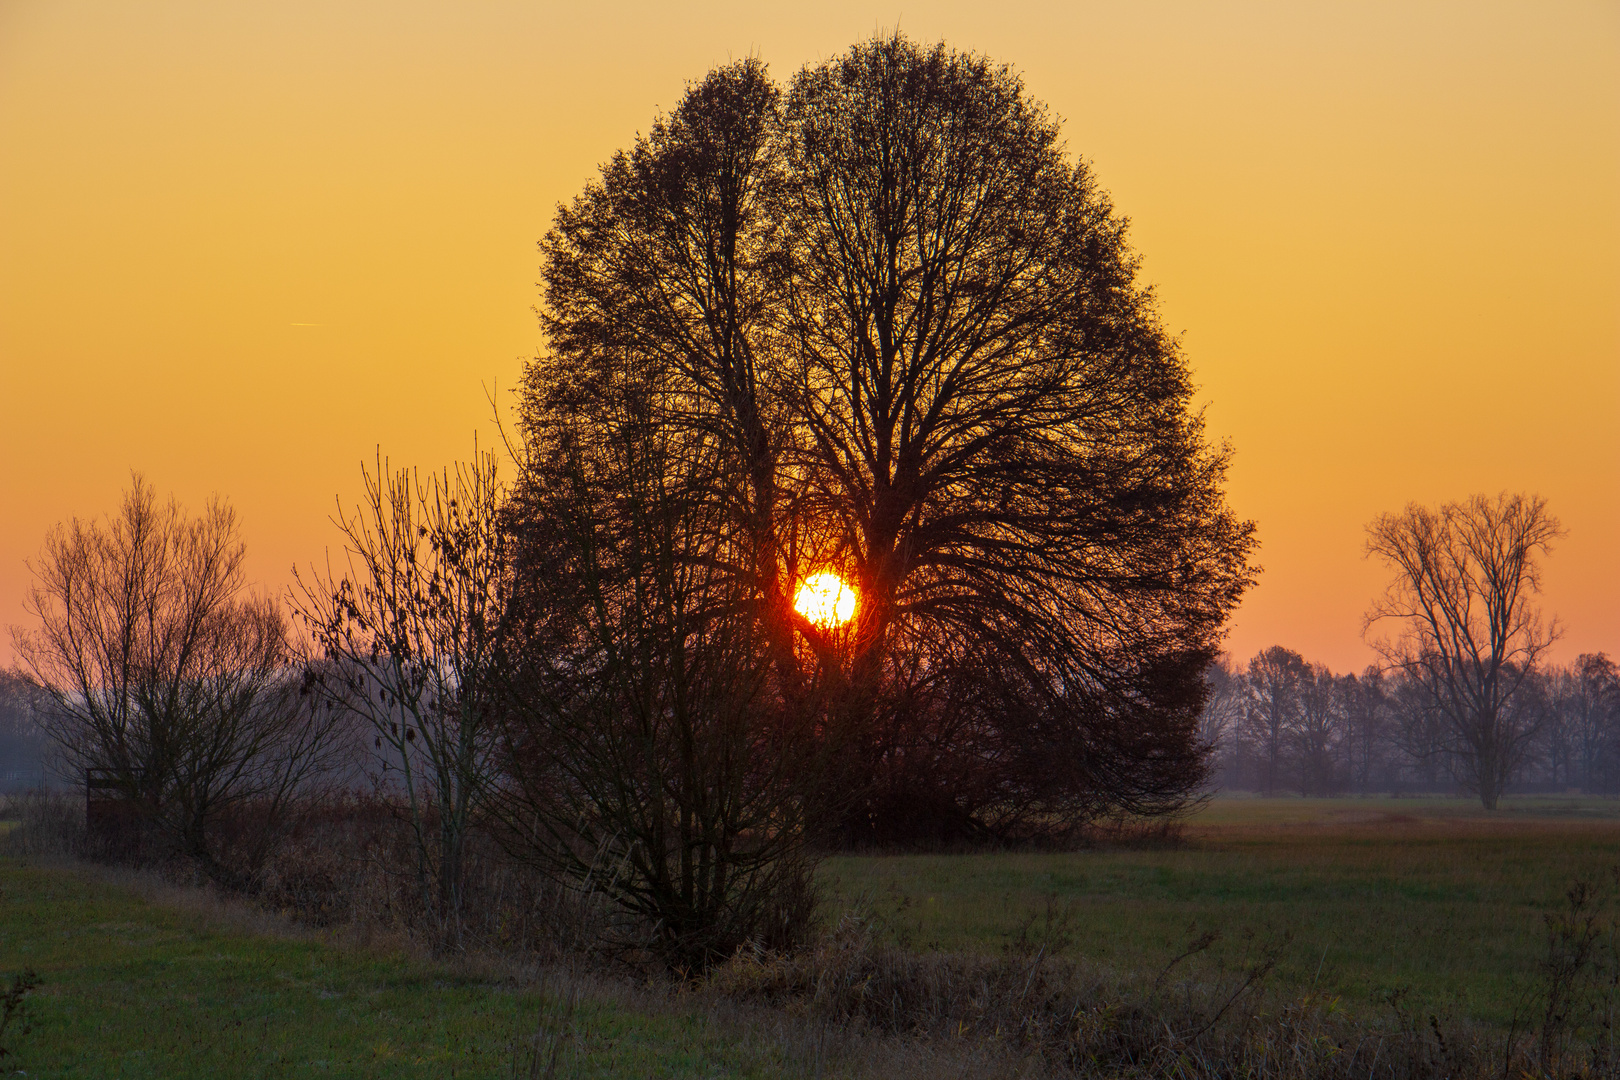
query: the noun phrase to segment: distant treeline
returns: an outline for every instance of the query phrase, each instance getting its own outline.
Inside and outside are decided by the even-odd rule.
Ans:
[[[44,737],[34,720],[30,703],[33,690],[26,682],[0,669],[0,792],[40,785],[44,777]]]
[[[1213,748],[1212,785],[1227,790],[1316,795],[1467,791],[1469,748],[1455,739],[1423,688],[1404,671],[1386,672],[1374,664],[1359,675],[1335,673],[1289,649],[1274,645],[1242,663],[1224,655],[1208,672],[1210,695],[1202,716],[1203,737]],[[1531,672],[1503,720],[1507,742],[1515,748],[1510,791],[1565,792],[1620,796],[1620,672],[1607,654],[1584,653],[1565,666],[1550,665]]]

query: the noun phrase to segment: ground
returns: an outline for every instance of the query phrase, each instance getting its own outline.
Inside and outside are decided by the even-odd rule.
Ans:
[[[1458,800],[1217,799],[1189,819],[1186,846],[1165,850],[840,857],[823,865],[828,919],[862,918],[908,947],[979,951],[1046,949],[1120,970],[1156,971],[1202,931],[1219,930],[1222,939],[1192,963],[1239,963],[1271,942],[1284,942],[1278,982],[1340,996],[1348,1008],[1371,1007],[1395,990],[1423,1010],[1503,1025],[1532,983],[1545,945],[1544,917],[1577,879],[1610,883],[1620,859],[1620,803],[1575,798],[1519,800],[1491,815]],[[44,980],[30,1003],[33,1031],[0,1037],[16,1054],[0,1060],[0,1071],[52,1077],[510,1076],[546,999],[531,981],[230,918],[83,870],[0,861],[0,981],[30,966]],[[798,1076],[805,1063],[766,1038],[744,1037],[702,1012],[588,998],[578,1007],[579,1076]]]

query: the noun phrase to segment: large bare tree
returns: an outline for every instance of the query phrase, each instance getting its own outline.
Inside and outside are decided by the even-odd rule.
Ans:
[[[1410,503],[1401,513],[1385,513],[1368,525],[1367,553],[1382,558],[1395,572],[1387,591],[1366,615],[1366,632],[1383,623],[1394,624],[1397,634],[1372,641],[1389,665],[1403,672],[1442,725],[1441,750],[1460,781],[1479,796],[1485,809],[1494,809],[1530,747],[1543,713],[1524,706],[1523,694],[1542,657],[1558,635],[1557,621],[1545,622],[1533,601],[1540,588],[1539,560],[1563,531],[1541,496],[1504,493],[1494,498],[1482,495],[1432,508]]]
[[[1225,455],[1208,451],[1186,406],[1191,387],[1174,341],[1161,328],[1118,219],[1085,165],[1064,153],[1058,128],[1009,70],[980,58],[893,37],[870,42],[796,77],[785,108],[792,274],[787,278],[790,388],[803,443],[794,447],[813,519],[837,524],[828,558],[847,568],[864,591],[851,678],[876,701],[896,704],[866,717],[874,818],[919,805],[985,816],[994,805],[1083,817],[1114,808],[1146,812],[1175,805],[1202,775],[1194,723],[1219,624],[1247,581],[1248,529],[1223,510],[1218,487]]]
[[[1066,154],[1056,125],[1007,68],[939,46],[926,49],[897,36],[877,39],[799,73],[784,92],[755,60],[716,70],[567,208],[543,243],[547,351],[528,368],[523,386],[526,433],[544,442],[571,413],[558,403],[588,401],[645,361],[660,370],[653,422],[712,433],[742,479],[715,494],[746,546],[729,567],[760,600],[775,659],[772,691],[791,702],[804,686],[833,687],[823,733],[838,747],[845,789],[863,792],[840,824],[851,842],[913,832],[953,832],[1179,806],[1206,772],[1196,721],[1222,621],[1251,579],[1252,528],[1227,512],[1220,490],[1226,454],[1204,444],[1183,356],[1159,323],[1119,219],[1084,165]],[[794,589],[808,574],[827,569],[850,579],[861,596],[854,627],[830,633],[793,610]]]
[[[33,570],[35,582],[25,604],[39,621],[35,629],[12,628],[24,672],[44,692],[41,725],[60,752],[63,765],[83,776],[92,771],[151,823],[162,843],[193,859],[216,883],[246,888],[298,786],[325,762],[329,722],[306,706],[293,668],[284,619],[275,602],[248,590],[243,565],[245,554],[233,509],[219,500],[212,501],[193,519],[172,499],[160,505],[151,487],[137,474],[118,514],[106,520],[72,520],[51,530]],[[225,857],[220,830],[232,816],[252,811],[257,821]]]

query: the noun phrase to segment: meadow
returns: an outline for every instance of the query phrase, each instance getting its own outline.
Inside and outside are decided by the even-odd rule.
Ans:
[[[274,918],[252,919],[236,909],[201,903],[191,890],[157,890],[84,869],[29,866],[0,861],[0,974],[8,984],[21,968],[31,968],[42,980],[26,1004],[29,1032],[12,1029],[0,1041],[13,1051],[0,1061],[0,1072],[52,1078],[379,1077],[494,1077],[544,1075],[549,1046],[565,1028],[567,1075],[586,1077],[775,1077],[784,1075],[782,1047],[757,1042],[694,1011],[628,1007],[610,994],[548,991],[547,981],[497,966],[435,962],[386,943],[354,944],[291,931]]]
[[[1547,944],[1545,920],[1577,878],[1602,884],[1611,897],[1620,853],[1620,804],[1594,799],[1519,799],[1491,816],[1465,802],[1439,799],[1222,799],[1188,818],[1181,845],[1156,849],[834,857],[822,865],[827,932],[854,924],[904,950],[1021,957],[1058,955],[1133,979],[1150,979],[1203,933],[1218,932],[1215,942],[1175,971],[1235,972],[1269,949],[1280,959],[1270,981],[1282,1000],[1304,994],[1335,1000],[1347,1012],[1387,1010],[1392,993],[1413,1013],[1500,1030],[1534,997]],[[4,1071],[54,1077],[353,1076],[493,1077],[531,1075],[535,1032],[567,1030],[568,1076],[820,1076],[826,1064],[793,1025],[717,1014],[714,997],[553,980],[542,971],[474,958],[437,962],[399,942],[301,930],[283,919],[101,869],[0,859],[0,980],[32,967],[43,981],[27,1003],[32,1031],[0,1035],[16,1055],[0,1059]],[[868,1055],[830,1071],[885,1076]],[[568,1023],[557,1020],[564,986],[578,999]]]
[[[1378,1007],[1400,991],[1411,1007],[1495,1025],[1507,1024],[1535,980],[1547,947],[1544,914],[1560,910],[1573,883],[1584,879],[1612,898],[1620,855],[1620,802],[1587,797],[1510,799],[1489,816],[1476,801],[1433,798],[1219,798],[1188,818],[1182,846],[1162,849],[833,858],[823,868],[831,919],[853,912],[871,918],[891,941],[911,948],[985,953],[1045,946],[1124,971],[1159,970],[1204,932],[1220,934],[1200,961],[1237,965],[1267,946],[1280,950],[1274,980],[1295,989],[1337,994],[1346,1007]]]

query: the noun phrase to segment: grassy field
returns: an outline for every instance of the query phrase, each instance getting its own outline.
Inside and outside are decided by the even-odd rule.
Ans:
[[[1577,799],[1521,800],[1490,816],[1464,801],[1220,799],[1189,819],[1185,846],[1162,850],[834,858],[822,868],[831,922],[854,912],[907,948],[987,952],[1047,947],[1124,972],[1155,972],[1202,930],[1222,933],[1215,946],[1186,966],[1239,965],[1271,941],[1287,940],[1275,978],[1285,991],[1315,986],[1355,1011],[1402,987],[1413,1010],[1501,1024],[1533,980],[1546,944],[1542,919],[1576,879],[1603,880],[1620,861],[1620,803]],[[19,1054],[0,1061],[0,1072],[53,1077],[512,1077],[517,1048],[556,1001],[510,972],[434,963],[385,950],[346,946],[232,909],[222,914],[181,893],[115,883],[103,873],[0,861],[0,982],[28,965],[44,978],[31,1003],[34,1031],[4,1038]],[[578,1005],[572,1076],[810,1076],[804,1055],[786,1042],[696,1008],[631,1003],[620,993],[598,993]]]
[[[527,1060],[514,1072],[515,1042],[533,1035],[545,1000],[534,986],[452,967],[225,925],[205,913],[148,902],[128,889],[90,879],[79,872],[0,861],[0,976],[7,984],[24,965],[34,968],[44,981],[29,1003],[34,1027],[28,1035],[6,1035],[16,1054],[0,1061],[0,1073],[56,1078],[459,1077],[528,1076]],[[579,1048],[566,1075],[598,1077],[777,1077],[785,1074],[779,1048],[717,1029],[700,1015],[658,1010],[638,1012],[602,999],[584,999],[575,1014]]]
[[[1543,913],[1557,908],[1574,880],[1609,881],[1620,860],[1620,803],[1595,799],[1520,799],[1489,815],[1467,801],[1431,799],[1333,799],[1216,799],[1188,820],[1186,847],[1157,851],[847,857],[830,860],[823,870],[831,892],[830,918],[853,911],[875,920],[885,935],[913,948],[994,952],[1025,941],[1068,944],[1067,954],[1123,969],[1159,969],[1201,931],[1217,930],[1222,937],[1198,963],[1239,963],[1268,941],[1289,937],[1275,976],[1282,984],[1337,993],[1347,1007],[1374,1007],[1387,993],[1405,988],[1411,1005],[1493,1024],[1506,1022],[1546,949]]]

